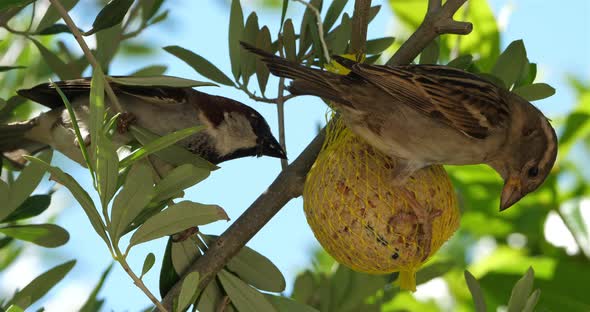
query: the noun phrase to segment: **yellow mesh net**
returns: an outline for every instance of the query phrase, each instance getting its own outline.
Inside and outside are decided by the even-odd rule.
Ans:
[[[418,171],[402,185],[396,185],[393,172],[396,166],[396,161],[379,152],[356,136],[339,120],[329,125],[323,148],[307,177],[303,193],[305,215],[316,237],[325,250],[339,262],[357,271],[378,274],[400,272],[400,288],[415,290],[415,272],[458,228],[460,215],[455,194],[447,174],[441,166],[432,166]]]

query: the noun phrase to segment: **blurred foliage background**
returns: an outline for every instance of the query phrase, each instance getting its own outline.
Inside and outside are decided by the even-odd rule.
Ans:
[[[418,275],[419,293],[430,292],[430,296],[418,296],[400,291],[395,285],[396,275],[374,276],[356,273],[338,264],[320,249],[310,254],[312,266],[302,271],[283,295],[322,311],[472,311],[476,306],[464,278],[464,270],[468,269],[479,281],[481,292],[490,311],[506,307],[515,284],[531,266],[535,273],[534,287],[542,290],[536,311],[589,311],[590,303],[585,286],[590,279],[590,234],[588,228],[590,213],[590,176],[585,168],[590,148],[590,76],[580,77],[568,75],[567,79],[575,95],[574,103],[566,105],[569,109],[550,115],[559,135],[559,158],[552,174],[540,189],[529,195],[514,208],[498,214],[498,195],[501,189],[500,180],[491,169],[483,166],[447,167],[459,196],[462,213],[461,228]],[[43,0],[17,9],[0,9],[0,65],[26,67],[14,69],[0,66],[0,118],[3,123],[26,119],[40,111],[41,107],[14,96],[17,89],[52,79],[68,79],[91,74],[88,64],[68,33],[61,33],[59,17]],[[467,5],[457,13],[456,18],[474,23],[474,31],[466,36],[445,35],[427,49],[416,61],[446,64],[452,61],[459,67],[481,73],[493,73],[504,47],[508,45],[502,34],[498,19],[486,0],[468,0]],[[156,53],[161,46],[143,39],[141,33],[155,27],[183,31],[176,21],[167,19],[170,11],[182,9],[181,1],[146,0],[133,3],[126,19],[121,24],[97,33],[93,38],[97,57],[107,74],[114,58],[127,62],[136,62]],[[393,12],[396,22],[393,32],[395,39],[387,39],[392,33],[379,35],[385,39],[373,42],[374,62],[383,64],[422,21],[426,7],[426,0],[391,1],[372,4]],[[21,215],[3,220],[10,226],[30,224],[29,218],[39,215],[48,208],[57,185],[44,183],[19,208]],[[0,273],[21,258],[27,238],[5,235],[0,238]],[[520,66],[521,70],[513,89],[543,82],[538,65],[544,60],[528,59],[523,45],[524,59],[503,66]],[[68,8],[76,7],[81,28],[88,29],[97,12],[105,5],[107,1],[90,1],[64,0],[63,4]],[[100,288],[117,287],[108,283],[109,267],[96,286],[84,306],[84,311],[108,310],[109,298],[99,299]],[[242,1],[243,6],[272,15],[276,30],[284,1],[274,0]],[[156,63],[140,66],[133,72],[115,74],[156,75],[166,72],[166,65]],[[65,262],[45,284],[46,292],[67,273],[74,262]],[[51,234],[62,233],[60,238],[35,243],[47,247],[57,247],[67,241],[67,231],[53,228]],[[3,163],[2,180],[12,181],[18,176],[11,164]],[[531,98],[545,98],[553,93],[541,87],[528,94]],[[568,249],[554,237],[573,237],[575,246]],[[43,224],[51,224],[58,215],[44,213]],[[575,49],[578,43],[572,42],[572,47],[555,47],[548,41],[548,49]],[[335,1],[349,10],[353,1]],[[557,228],[565,234],[547,226],[550,222],[565,225]],[[219,1],[230,16],[230,2]],[[325,1],[322,12],[326,13],[332,1]],[[336,28],[347,19],[336,19]],[[35,294],[37,300],[44,295],[44,290]],[[580,34],[588,36],[587,29]],[[4,299],[13,294],[3,294]],[[287,127],[286,131],[298,131]]]

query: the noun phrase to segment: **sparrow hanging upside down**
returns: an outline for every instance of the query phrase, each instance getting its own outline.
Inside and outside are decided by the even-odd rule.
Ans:
[[[352,71],[347,76],[302,66],[243,43],[243,47],[260,56],[272,73],[277,76],[294,79],[288,90],[293,94],[318,96],[331,101],[350,129],[370,144],[388,155],[401,159],[404,165],[395,173],[401,183],[418,169],[434,164],[464,165],[477,164],[487,164],[497,171],[505,182],[501,197],[500,210],[504,210],[541,185],[551,171],[557,155],[557,138],[554,130],[545,116],[528,101],[471,73],[445,66],[427,65],[411,65],[391,67],[362,64],[336,56],[335,60]]]
[[[239,102],[223,97],[210,95],[188,88],[129,86],[110,82],[112,87],[123,109],[133,119],[133,123],[159,135],[164,135],[175,131],[204,124],[205,129],[179,142],[181,146],[215,164],[228,160],[248,156],[266,156],[286,158],[286,154],[273,135],[265,119],[255,110]],[[52,109],[29,121],[0,126],[0,151],[5,152],[18,149],[37,150],[50,146],[79,163],[84,163],[76,139],[68,112],[56,90],[52,85],[45,83],[29,89],[19,90],[18,94]],[[83,137],[86,145],[90,142],[88,123],[89,105],[90,79],[86,78],[59,82],[56,83],[65,94],[74,108]],[[133,139],[129,133],[116,134],[113,140],[119,145],[127,144]],[[105,105],[109,105],[107,97]]]

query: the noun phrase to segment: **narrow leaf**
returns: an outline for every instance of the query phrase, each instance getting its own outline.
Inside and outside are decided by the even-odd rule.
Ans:
[[[115,198],[113,202],[111,224],[113,240],[116,245],[125,230],[131,223],[149,203],[152,200],[154,193],[151,168],[143,163],[136,163],[131,169],[127,176],[123,188]]]
[[[275,307],[277,311],[284,312],[320,312],[316,309],[315,308],[300,302],[281,296],[277,296],[268,294],[264,294],[264,297]]]
[[[545,83],[536,83],[532,84],[519,87],[512,91],[525,99],[529,101],[534,101],[544,99],[549,97],[555,94],[555,89],[549,85]]]
[[[142,77],[156,76],[160,76],[164,74],[164,73],[167,69],[167,66],[163,65],[152,65],[140,69],[132,73],[131,72],[131,76]]]
[[[541,291],[542,290],[538,289],[536,290],[535,290],[527,300],[527,301],[522,311],[523,312],[534,312],[536,306],[540,297]]]
[[[32,195],[27,198],[21,205],[1,222],[7,223],[21,220],[33,217],[38,215],[45,211],[49,207],[51,200],[51,195]],[[0,194],[0,198],[4,198],[1,196]]]
[[[476,312],[486,312],[487,310],[484,297],[479,282],[475,278],[469,271],[465,270],[464,275],[466,282],[473,299]]]
[[[49,27],[50,27],[56,22],[62,18],[59,13],[52,3],[48,8],[38,25],[36,31],[47,29]],[[79,0],[60,0],[61,5],[63,6],[66,11],[69,11],[77,4]]]
[[[28,4],[35,1],[36,0],[2,0],[4,1],[0,2],[0,11],[6,10],[11,8],[22,7],[23,7]]]
[[[180,293],[178,299],[178,307],[176,311],[180,312],[185,310],[191,304],[195,301],[198,294],[197,292],[200,279],[199,272],[192,272],[187,275],[182,283]]]
[[[177,167],[171,171],[168,175],[157,184],[155,190],[155,196],[153,201],[157,202],[171,198],[175,195],[207,178],[211,172],[207,169],[199,168],[189,164],[185,164]]]
[[[285,290],[286,284],[284,277],[280,271],[269,259],[250,248],[244,246],[240,252],[227,263],[227,268],[238,276],[247,283],[261,290],[272,292],[281,292]]]
[[[449,62],[447,65],[448,66],[456,68],[465,70],[471,65],[473,60],[473,56],[469,54],[465,54],[467,55],[462,55]]]
[[[525,274],[515,285],[512,290],[510,298],[508,304],[508,312],[519,312],[523,310],[529,297],[531,293],[533,288],[534,278],[534,272],[531,266]]]
[[[18,225],[8,226],[0,228],[0,232],[8,236],[21,240],[28,241],[40,246],[51,248],[57,247],[65,244],[69,239],[69,233],[61,227],[53,224],[31,224],[27,225]]]
[[[105,113],[104,92],[104,75],[100,69],[95,69],[93,72],[93,76],[91,82],[89,103],[90,113],[90,123],[89,121],[91,144],[90,148],[92,152],[96,153],[99,138],[102,134]]]
[[[23,169],[17,179],[13,183],[10,188],[9,197],[8,201],[3,203],[3,207],[0,211],[0,220],[4,219],[19,207],[29,196],[33,192],[40,182],[46,171],[45,166],[35,162],[31,162]],[[49,163],[52,158],[52,151],[45,151],[39,155],[39,159],[44,162]]]
[[[111,271],[113,267],[113,263],[111,263],[103,272],[97,284],[92,291],[84,304],[80,309],[79,312],[93,312],[100,311],[102,306],[104,302],[104,299],[97,299],[98,294],[102,288],[106,279]]]
[[[291,19],[287,19],[284,24],[283,31],[283,45],[285,53],[285,57],[289,60],[295,62],[296,60],[296,39],[294,31],[294,27]]]
[[[42,57],[49,67],[51,71],[58,75],[61,80],[65,80],[72,79],[76,78],[73,72],[59,57],[49,50],[42,44],[38,41],[34,39],[30,38],[30,39],[35,45],[38,49]]]
[[[16,305],[26,310],[30,305],[38,300],[42,297],[54,286],[65,277],[66,274],[72,269],[76,262],[75,260],[72,260],[55,267],[38,276],[14,296],[9,304]]]
[[[526,62],[528,62],[525,48],[522,40],[517,40],[512,42],[498,58],[492,70],[492,74],[502,80],[508,90],[513,85],[522,74]]]
[[[201,255],[201,253],[196,244],[192,240],[188,239],[178,242],[172,242],[171,251],[171,260],[174,270],[178,275],[182,275],[189,266],[191,264]]]
[[[95,33],[101,30],[109,28],[121,23],[127,12],[131,6],[134,0],[112,0],[101,10],[95,19],[92,26],[93,26],[91,30],[84,34],[87,36]]]
[[[89,219],[91,224],[95,230],[108,246],[109,242],[105,230],[105,226],[100,217],[92,200],[88,194],[73,177],[56,167],[53,167],[37,158],[29,156],[25,156],[26,159],[43,165],[47,171],[49,171],[52,179],[68,188],[76,200],[84,210]]]
[[[422,52],[420,55],[419,63],[422,64],[436,64],[438,60],[440,49],[439,45],[437,40],[432,40],[426,47]]]
[[[176,131],[168,134],[150,142],[135,151],[120,162],[120,167],[124,168],[129,166],[135,162],[151,154],[164,149],[204,129],[204,126],[198,126]],[[131,128],[135,128],[132,125]]]
[[[287,10],[288,8],[289,0],[283,0],[282,8],[281,13],[280,25],[282,26],[284,24]],[[281,29],[279,29],[279,32],[281,32]]]
[[[119,161],[117,153],[112,143],[103,132],[100,132],[98,138],[99,143],[98,144],[96,162],[96,175],[98,186],[98,190],[101,200],[102,205],[106,207],[111,200],[117,189],[118,183],[118,177]]]
[[[242,8],[239,0],[232,0],[231,8],[230,12],[229,33],[228,41],[229,45],[229,53],[231,62],[232,72],[236,80],[240,77],[240,63],[241,48],[239,42],[244,29],[244,21]]]
[[[270,73],[266,65],[258,58],[256,58],[256,69],[257,77],[260,89],[262,94],[264,95],[266,87]],[[256,40],[256,46],[261,49],[265,51],[271,52],[271,38],[269,29],[265,25],[258,33]]]
[[[173,267],[172,263],[172,259],[171,252],[173,242],[171,237],[169,237],[167,243],[164,254],[162,258],[162,263],[160,271],[159,280],[159,290],[161,297],[164,297],[180,278],[179,274],[177,274]]]
[[[213,64],[204,58],[197,54],[191,51],[178,46],[168,46],[163,48],[166,51],[172,54],[180,59],[192,67],[196,71],[203,76],[216,82],[222,84],[230,86],[234,85],[233,81],[228,77],[220,70]]]
[[[225,270],[222,270],[218,275],[221,284],[235,306],[240,312],[277,311],[273,305],[259,292],[245,283],[237,277]]]
[[[187,150],[177,145],[172,145],[165,149],[154,153],[156,156],[164,161],[177,166],[185,164],[191,164],[196,167],[210,170],[215,170],[219,168],[198,155],[190,152]],[[140,142],[144,146],[161,137],[143,128],[135,126],[130,128],[132,134],[136,140]]]
[[[42,35],[40,36],[49,35],[53,35],[61,33],[71,33],[71,31],[67,25],[63,24],[54,24],[40,30],[35,34],[38,35]]]
[[[3,72],[11,70],[18,69],[27,68],[24,66],[0,66],[0,72]]]
[[[378,54],[382,52],[388,48],[394,43],[395,39],[394,37],[384,37],[382,38],[368,40],[366,44],[366,53],[369,54]]]
[[[349,0],[334,0],[330,5],[327,11],[326,15],[324,19],[323,26],[324,32],[328,33],[342,12],[348,1]]]
[[[225,295],[220,288],[217,281],[215,280],[210,282],[200,295],[197,305],[197,311],[201,311],[205,312],[210,311],[216,311],[216,308],[219,307]]]
[[[242,79],[245,86],[249,85],[248,84],[249,78],[255,72],[256,68],[256,59],[257,57],[245,49],[241,49],[241,65]],[[242,41],[256,46],[256,41],[259,30],[258,18],[255,12],[253,12],[248,16],[242,37]]]
[[[187,201],[183,201],[170,206],[165,210],[148,219],[143,225],[141,225],[131,238],[130,245],[131,246],[176,233],[192,227],[206,224],[223,219],[228,220],[227,215],[223,209],[216,205],[206,205]]]
[[[140,278],[141,279],[153,266],[155,262],[155,256],[154,254],[150,252],[146,257],[144,260],[144,262],[142,268],[142,272]]]
[[[208,82],[204,82],[193,80],[170,76],[151,76],[149,77],[108,77],[108,80],[116,83],[124,85],[137,86],[146,86],[169,87],[177,87],[179,88],[186,87],[217,86],[218,85]]]
[[[108,73],[110,64],[117,53],[121,44],[121,40],[123,31],[121,23],[114,26],[103,30],[96,33],[96,45],[101,48],[96,50],[95,54],[101,68]]]

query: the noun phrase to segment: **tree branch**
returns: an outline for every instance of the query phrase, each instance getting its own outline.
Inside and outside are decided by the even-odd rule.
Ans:
[[[181,278],[164,297],[162,302],[165,307],[170,309],[174,300],[179,294],[183,280],[190,272],[199,271],[201,278],[199,288],[203,289],[215,276],[233,256],[237,254],[246,244],[282,207],[292,199],[301,195],[306,176],[320,151],[325,137],[325,129],[323,129],[298,157],[295,161],[282,171],[266,191],[257,198],[250,206],[209,248],[206,253],[191,264]],[[444,31],[450,28],[440,28],[440,26],[447,23],[455,12],[467,0],[448,0],[444,6],[438,9],[436,5],[441,0],[435,1],[430,0],[428,5],[431,11],[416,33],[420,31],[424,38],[413,36],[400,48],[389,63],[391,65],[398,65],[410,63],[421,51],[428,44]],[[370,4],[370,0],[356,0],[354,15],[366,14],[369,12],[356,11],[357,6],[362,7]],[[357,41],[355,45],[364,46],[364,42]],[[363,34],[363,30],[352,29],[359,34]],[[368,21],[368,17],[358,17],[358,19]],[[358,27],[366,27],[366,23]],[[453,33],[459,33],[455,28]],[[364,35],[358,35],[361,40]]]
[[[59,0],[50,0],[51,3],[56,9],[74,36],[84,53],[87,59],[92,66],[94,70],[100,70],[102,73],[102,70],[96,59],[90,50],[83,38],[81,33],[69,15],[67,11],[61,4]],[[108,81],[105,76],[104,83],[104,88],[111,103],[117,112],[124,112],[117,98]]]
[[[407,64],[413,61],[416,56],[431,42],[438,36],[442,34],[459,34],[463,35],[471,33],[472,28],[472,24],[468,22],[461,22],[453,20],[453,16],[458,9],[467,1],[465,0],[448,0],[445,4],[441,6],[441,0],[429,0],[427,13],[422,23],[414,33],[408,39],[392,57],[387,63],[388,67],[400,64]]]

